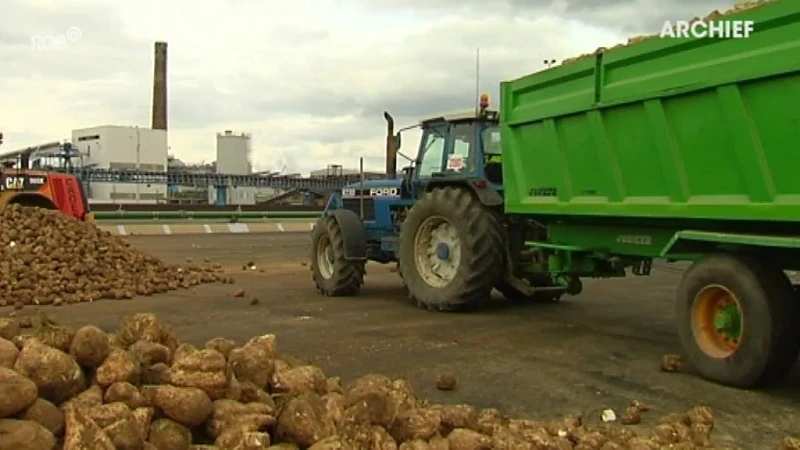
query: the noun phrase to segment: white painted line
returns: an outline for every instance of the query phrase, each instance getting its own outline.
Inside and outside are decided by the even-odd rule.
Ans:
[[[229,232],[234,233],[249,233],[250,231],[248,225],[245,223],[228,223],[227,225]]]
[[[172,235],[171,229],[168,224],[163,224],[162,227],[164,234],[170,235],[171,233]]]
[[[117,228],[118,234],[123,236],[128,234],[124,225],[117,225]]]
[[[285,230],[282,224],[283,223],[276,223],[276,226],[280,232],[285,232]]]
[[[203,226],[206,233],[213,233],[213,232],[209,224],[204,224]]]

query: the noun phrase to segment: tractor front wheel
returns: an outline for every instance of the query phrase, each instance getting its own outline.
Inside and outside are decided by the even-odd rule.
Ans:
[[[491,290],[502,274],[504,248],[503,231],[493,214],[469,191],[456,187],[443,187],[427,193],[414,205],[404,221],[399,238],[399,267],[410,296],[422,308],[443,311],[452,311],[475,306],[489,299]]]
[[[730,254],[715,254],[696,262],[685,273],[677,292],[676,315],[680,340],[689,362],[704,378],[732,387],[751,388],[769,385],[783,378],[797,359],[800,352],[800,336],[798,303],[790,281],[781,270],[747,256]]]
[[[311,269],[313,279],[319,293],[326,296],[345,296],[356,295],[360,290],[363,283],[365,271],[365,262],[345,259],[344,241],[340,224],[331,216],[318,219],[312,234]]]

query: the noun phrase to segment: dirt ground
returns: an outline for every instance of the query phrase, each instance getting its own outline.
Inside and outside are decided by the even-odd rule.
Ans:
[[[370,265],[363,294],[354,298],[322,298],[315,293],[307,264],[309,237],[306,233],[129,237],[140,248],[171,262],[211,260],[231,268],[236,285],[212,285],[151,297],[77,305],[47,310],[57,322],[73,325],[92,323],[108,330],[115,329],[121,316],[137,312],[153,312],[178,328],[181,339],[198,345],[217,335],[242,340],[261,333],[277,333],[282,351],[321,366],[330,375],[341,375],[345,381],[372,371],[409,378],[419,394],[435,402],[470,403],[479,407],[495,407],[517,416],[544,418],[580,411],[589,421],[598,421],[601,409],[611,408],[619,413],[634,399],[653,406],[642,422],[651,424],[661,414],[685,410],[697,404],[707,404],[717,411],[716,444],[748,449],[773,448],[782,436],[800,434],[800,373],[797,367],[783,385],[770,391],[748,392],[721,387],[704,381],[688,373],[672,374],[658,372],[661,355],[680,351],[673,328],[673,291],[680,277],[680,267],[658,266],[652,276],[617,280],[588,281],[582,294],[551,305],[510,305],[498,299],[489,308],[465,314],[424,313],[406,300],[397,274],[385,266]],[[435,380],[440,373],[456,374],[459,388],[451,392],[436,391]],[[253,307],[248,299],[231,296],[239,288],[261,300]],[[251,260],[266,272],[243,271],[241,265]],[[21,314],[35,314],[28,307]]]

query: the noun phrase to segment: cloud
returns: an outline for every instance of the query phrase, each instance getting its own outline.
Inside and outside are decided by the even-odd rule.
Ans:
[[[311,0],[287,3],[274,0],[207,0],[190,4],[173,0],[141,0],[137,2],[102,2],[98,0],[5,0],[3,26],[0,30],[0,53],[6,55],[0,87],[0,105],[7,150],[68,137],[72,129],[107,124],[148,126],[150,121],[153,41],[168,41],[170,151],[185,161],[214,160],[215,133],[228,129],[253,134],[254,168],[307,172],[333,163],[355,168],[363,156],[368,169],[383,169],[384,110],[392,111],[399,125],[414,123],[424,116],[473,107],[476,87],[475,55],[480,46],[480,92],[488,92],[497,102],[499,82],[540,70],[545,59],[562,59],[625,40],[631,31],[660,29],[662,21],[686,18],[733,4],[722,0],[701,8],[688,0],[657,2],[653,0],[487,0],[479,1],[363,0]],[[79,40],[65,40],[60,49],[36,49],[31,36],[65,36],[73,26],[81,31]],[[414,153],[413,135],[404,138],[404,151]]]
[[[658,31],[666,20],[672,21],[689,19],[696,16],[703,16],[716,9],[723,10],[731,8],[734,2],[730,0],[707,0],[701,3],[694,0],[675,0],[666,2],[659,0],[464,0],[442,0],[435,2],[423,0],[349,0],[362,7],[377,10],[399,10],[414,11],[433,17],[444,15],[456,15],[474,17],[538,17],[542,15],[553,15],[624,32],[643,32],[652,33]]]

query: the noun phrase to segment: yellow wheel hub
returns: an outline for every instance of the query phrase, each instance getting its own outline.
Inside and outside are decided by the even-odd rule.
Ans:
[[[734,294],[728,289],[720,285],[709,285],[702,289],[694,299],[692,314],[692,328],[695,339],[700,348],[709,356],[720,359],[728,357],[737,351],[741,342],[743,327],[743,320],[740,303]]]

